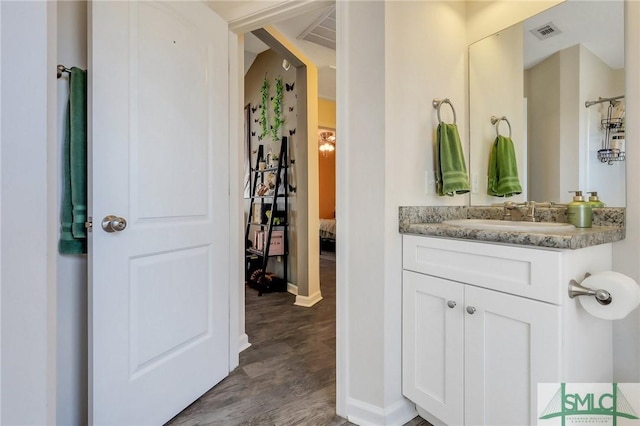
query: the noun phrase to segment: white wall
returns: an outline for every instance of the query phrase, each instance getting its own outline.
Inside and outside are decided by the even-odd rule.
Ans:
[[[633,142],[627,145],[626,168],[627,187],[626,200],[626,239],[613,245],[613,265],[615,270],[628,275],[640,283],[640,187],[635,183],[640,182],[640,149],[637,144],[640,139],[640,120],[626,120],[626,139]],[[640,308],[636,310],[623,320],[614,322],[614,380],[618,382],[640,382]],[[626,113],[628,117],[640,117],[640,83],[637,77],[640,73],[640,2],[625,1],[625,69]]]
[[[48,202],[55,191],[55,59],[56,4],[52,2],[18,2],[4,1],[0,3],[1,74],[1,117],[0,172],[0,227],[1,335],[1,423],[14,425],[55,424],[55,357],[56,353],[55,330],[56,297],[55,278],[55,243],[52,237],[57,233],[52,228],[55,203]]]
[[[359,424],[401,424],[415,415],[414,409],[401,394],[401,237],[398,231],[398,206],[403,205],[468,204],[468,196],[442,197],[426,193],[425,172],[433,171],[433,142],[437,119],[431,103],[434,98],[450,98],[456,107],[461,136],[466,135],[466,66],[465,3],[459,2],[338,2],[339,44],[347,52],[338,52],[338,127],[342,140],[347,141],[337,153],[337,221],[339,228],[337,275],[338,299],[338,353],[346,353],[346,365],[338,365],[338,375],[347,374],[345,387],[338,387],[338,401],[346,401],[345,406],[338,406],[338,413]]]
[[[580,152],[580,123],[579,119],[582,106],[578,104],[579,98],[579,75],[579,50],[577,46],[560,51],[559,88],[560,92],[559,99],[560,103],[559,114],[561,118],[559,122],[559,133],[557,141],[558,151],[549,153],[550,156],[556,155],[559,165],[559,193],[557,201],[562,202],[569,202],[573,199],[569,191],[580,190],[578,159]]]
[[[400,205],[468,205],[470,195],[440,196],[435,194],[434,165],[436,130],[438,124],[437,112],[432,105],[433,98],[449,98],[455,108],[459,133],[468,164],[467,73],[465,26],[465,6],[463,2],[388,2],[386,9],[387,32],[385,44],[386,50],[386,87],[387,157],[387,162],[392,168],[387,171],[387,184],[395,184],[394,200],[401,204],[386,203],[391,209]],[[453,117],[448,105],[443,105],[441,111],[442,121],[453,122]]]
[[[231,259],[244,259],[245,248],[244,243],[245,222],[243,215],[238,213],[243,211],[243,200],[244,149],[240,143],[230,143],[229,151],[230,189],[230,226],[231,244],[230,248]],[[229,289],[230,307],[229,315],[230,319],[229,372],[239,365],[239,353],[250,346],[245,330],[244,261],[230,261],[230,268],[229,275],[231,284]],[[244,58],[241,53],[244,49],[244,37],[229,31],[229,47],[230,61],[229,75],[230,111],[242,111],[244,100],[244,84],[240,73],[244,65]],[[243,140],[244,130],[244,122],[239,118],[234,124],[234,120],[230,121],[229,137],[231,142]],[[233,342],[236,335],[238,340]]]
[[[0,421],[2,418],[2,406],[3,400],[1,392],[2,386],[2,368],[4,365],[2,362],[2,338],[3,334],[2,329],[2,288],[3,278],[0,272]],[[2,123],[4,119],[4,115],[2,113],[2,103],[0,97],[0,188],[2,188],[2,140],[3,130]],[[3,57],[2,40],[3,34],[1,30],[2,16],[2,8],[0,5],[0,95],[3,95],[2,88],[2,73]],[[2,198],[0,192],[0,267],[2,264],[2,246],[3,224],[4,226],[2,211]]]
[[[402,256],[401,237],[398,231],[398,207],[405,205],[463,205],[469,202],[468,194],[451,197],[434,195],[433,186],[426,187],[425,174],[435,170],[433,159],[437,112],[432,105],[433,98],[449,98],[456,108],[458,128],[468,162],[467,75],[466,9],[465,2],[387,2],[385,17],[385,109],[384,181],[384,225],[380,243],[384,246],[383,278],[385,344],[384,348],[385,406],[393,408],[401,394],[401,282]],[[440,115],[444,119],[447,113],[444,105]]]
[[[82,424],[86,422],[87,416],[87,255],[63,255],[57,254],[57,310],[58,314],[57,329],[58,352],[57,357],[57,423],[67,425]],[[58,3],[57,20],[57,63],[62,64],[69,68],[74,66],[87,69],[87,1],[62,1]],[[57,80],[57,156],[58,164],[62,164],[62,148],[65,135],[65,123],[67,112],[69,75],[63,73],[63,77]],[[62,192],[62,181],[63,171],[60,167],[57,179],[58,186],[56,211],[60,211]]]
[[[384,303],[384,249],[383,232],[369,232],[373,229],[383,231],[385,196],[384,186],[385,58],[385,5],[381,2],[337,2],[338,21],[342,20],[338,43],[344,47],[338,58],[338,91],[343,99],[338,101],[337,126],[345,143],[335,157],[338,163],[337,180],[340,184],[337,191],[336,212],[342,246],[337,245],[336,250],[339,254],[337,265],[337,298],[345,301],[347,317],[337,319],[343,329],[348,373],[346,395],[347,406],[344,412],[339,409],[338,414],[347,415],[355,423],[366,422],[379,424],[380,419],[366,418],[370,411],[381,411],[385,404],[384,398],[385,378],[384,351],[386,334],[384,327],[385,308]],[[377,28],[374,32],[365,31],[365,28]]]
[[[558,155],[559,147],[560,117],[560,91],[559,84],[560,55],[558,52],[525,72],[526,90],[525,94],[528,102],[528,118],[527,122],[528,138],[528,156],[529,162],[528,173],[529,199],[543,201],[557,201],[561,199],[560,190],[560,170],[562,166]]]

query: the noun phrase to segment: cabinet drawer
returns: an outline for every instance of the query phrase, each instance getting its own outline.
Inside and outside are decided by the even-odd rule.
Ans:
[[[409,270],[434,276],[556,304],[560,304],[563,289],[558,285],[561,275],[561,264],[562,252],[556,251],[524,248],[511,246],[408,235],[403,235],[403,269]]]

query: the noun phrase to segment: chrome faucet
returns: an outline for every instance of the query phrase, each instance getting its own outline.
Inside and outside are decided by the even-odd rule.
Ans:
[[[522,218],[522,214],[519,209],[517,204],[514,201],[504,202],[503,216],[502,220],[520,221]]]
[[[520,204],[510,201],[504,203],[503,216],[502,220],[521,221],[536,222],[535,213],[535,209],[536,205],[535,201],[531,201]],[[523,215],[519,208],[520,206],[524,206],[528,208],[527,209],[525,215]]]
[[[535,213],[536,203],[535,201],[529,201],[524,204],[527,206],[527,210],[526,215],[523,219],[524,221],[535,222],[537,221],[535,217]]]

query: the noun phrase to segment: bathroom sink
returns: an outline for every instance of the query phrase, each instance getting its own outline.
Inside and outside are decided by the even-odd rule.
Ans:
[[[467,228],[490,230],[527,232],[565,232],[572,231],[576,229],[573,225],[566,223],[542,222],[512,221],[484,219],[462,219],[460,220],[449,220],[443,221],[443,224]]]

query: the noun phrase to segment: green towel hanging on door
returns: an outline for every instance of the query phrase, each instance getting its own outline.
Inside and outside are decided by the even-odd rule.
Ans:
[[[64,186],[61,217],[61,233],[59,243],[59,252],[65,254],[78,254],[87,252],[85,223],[87,219],[87,94],[86,71],[75,67],[71,69],[69,80],[69,96],[67,125],[63,149],[63,158]]]

